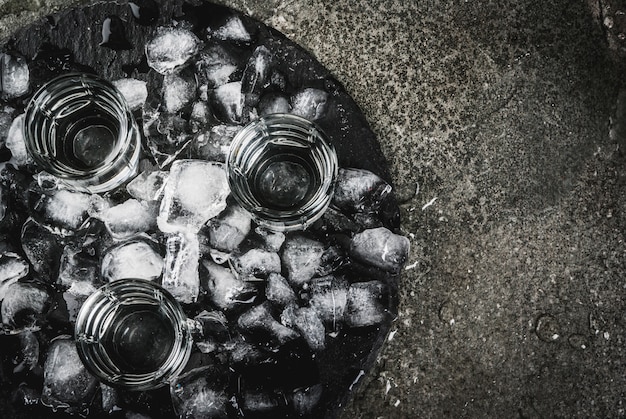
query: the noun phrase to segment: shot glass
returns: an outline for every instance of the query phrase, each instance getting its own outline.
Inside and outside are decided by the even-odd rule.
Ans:
[[[304,229],[321,217],[330,204],[338,171],[337,157],[334,148],[322,130],[311,121],[291,114],[272,114],[253,121],[241,130],[232,141],[227,158],[228,179],[232,195],[240,205],[252,214],[254,220],[259,224],[276,231],[291,231]]]
[[[45,171],[63,180],[74,187],[96,193],[110,190],[120,185],[137,172],[140,149],[140,132],[123,95],[109,82],[95,75],[83,73],[70,73],[58,77],[48,82],[35,93],[27,106],[24,121],[24,135],[26,148],[36,164]]]
[[[106,284],[88,297],[78,314],[75,325],[75,337],[79,356],[88,370],[102,381],[114,386],[121,386],[131,390],[147,390],[169,384],[182,371],[189,359],[193,341],[193,322],[187,319],[181,307],[171,294],[153,282],[137,279],[123,279]]]

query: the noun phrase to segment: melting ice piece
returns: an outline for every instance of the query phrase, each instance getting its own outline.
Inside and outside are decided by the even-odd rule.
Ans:
[[[384,199],[388,196],[392,189],[392,187],[380,177],[368,170],[352,168],[341,168],[339,171],[334,193],[332,200],[332,205],[341,210],[349,214],[357,212],[373,212],[379,209]]]
[[[166,181],[170,173],[166,171],[156,171],[144,171],[127,184],[126,188],[128,192],[133,198],[145,201],[153,201],[158,200],[163,190]]]
[[[148,94],[146,82],[144,81],[131,78],[125,78],[113,81],[112,83],[123,95],[130,109],[135,110],[142,108],[147,98]]]
[[[288,327],[294,327],[304,338],[313,351],[319,351],[325,349],[325,327],[316,311],[310,307],[298,307],[294,305],[290,305],[281,313],[281,323]]]
[[[291,106],[287,97],[281,94],[274,93],[270,93],[263,96],[260,100],[258,105],[258,109],[259,115],[264,116],[269,114],[280,113],[287,113],[291,112]]]
[[[244,253],[236,255],[230,259],[231,264],[234,270],[238,273],[239,277],[243,279],[266,278],[271,272],[281,272],[281,267],[280,258],[278,254],[274,252],[269,252],[265,250],[256,248],[248,250]]]
[[[168,232],[187,231],[197,233],[204,223],[216,216],[226,208],[226,199],[230,191],[224,166],[222,163],[210,162],[195,160],[178,160],[173,163],[164,189],[164,193],[157,222],[161,231]]]
[[[23,225],[21,235],[21,245],[25,255],[35,271],[44,278],[50,278],[56,276],[60,256],[62,255],[63,247],[60,243],[60,237],[54,234],[48,229],[44,227],[33,219],[29,217]]]
[[[171,235],[167,238],[165,262],[165,270],[163,275],[162,284],[163,288],[167,290],[179,301],[183,303],[192,303],[196,301],[198,297],[200,288],[200,282],[198,270],[199,266],[199,244],[197,235],[189,233],[181,233]]]
[[[322,278],[316,278],[311,282],[309,302],[310,307],[314,308],[324,323],[334,331],[336,331],[339,324],[343,322],[345,310],[346,310],[349,285],[345,279],[330,275]]]
[[[204,286],[207,290],[210,301],[218,308],[222,310],[229,311],[244,305],[248,305],[254,302],[258,292],[254,284],[238,279],[229,269],[202,259],[203,279]]]
[[[45,290],[31,283],[24,283],[16,282],[7,286],[5,297],[2,302],[1,309],[2,322],[6,328],[13,330],[25,328],[30,329],[34,328],[39,317],[44,311],[48,304],[49,296]]]
[[[300,337],[299,333],[285,326],[272,317],[271,308],[268,302],[263,303],[253,307],[239,317],[237,324],[243,331],[264,333],[273,345],[281,346]]]
[[[113,281],[121,279],[133,278],[149,280],[156,280],[161,276],[163,268],[163,259],[155,249],[143,240],[130,240],[110,249],[103,257],[101,267],[101,274],[104,279],[108,281]]]
[[[218,39],[223,40],[233,41],[240,42],[250,42],[252,38],[250,34],[244,25],[240,18],[235,16],[231,18],[222,26],[213,32],[212,31],[212,36]]]
[[[17,359],[19,363],[12,372],[17,373],[27,370],[39,369],[39,362],[40,344],[36,334],[29,330],[18,333],[21,349],[20,358]]]
[[[378,325],[387,318],[388,314],[382,301],[386,287],[384,283],[377,280],[372,281],[355,283],[350,285],[347,297],[347,304],[345,314],[346,323],[351,327],[364,327]]]
[[[157,104],[155,108],[149,100],[144,106],[142,115],[143,121],[143,129],[149,150],[161,169],[170,164],[181,152],[187,148],[192,139],[191,135],[188,131],[188,121],[179,115],[166,112]]]
[[[33,218],[52,231],[64,235],[73,235],[76,230],[78,230],[88,217],[88,209],[90,205],[90,194],[58,188],[44,188],[34,185],[28,190],[28,198],[30,210]]]
[[[185,74],[182,73],[166,75],[163,84],[163,97],[165,108],[169,113],[177,113],[194,100],[196,96],[196,81],[193,75]]]
[[[255,417],[261,416],[269,414],[270,417],[285,417],[285,415],[282,411],[283,406],[282,395],[277,392],[265,390],[257,390],[250,389],[242,391],[238,399],[239,404],[244,416]]]
[[[11,152],[13,160],[18,166],[24,166],[33,163],[31,156],[27,152],[23,133],[24,115],[23,113],[14,119],[7,134],[6,142],[6,146]]]
[[[85,414],[96,390],[98,382],[96,378],[90,375],[84,366],[77,352],[75,343],[70,337],[61,337],[54,340],[50,345],[44,367],[44,380],[41,401],[44,405],[50,407],[55,411],[60,409],[70,413]]]
[[[103,383],[100,383],[100,386],[102,398],[102,409],[105,413],[112,414],[116,410],[121,409],[118,407],[119,401],[119,397],[117,389],[113,387],[107,385]]]
[[[191,145],[192,155],[197,158],[214,161],[225,162],[230,146],[234,137],[243,127],[235,125],[222,125],[213,126],[209,131],[199,133]]]
[[[386,271],[398,273],[408,257],[410,242],[408,238],[398,235],[383,227],[377,227],[379,228],[369,229],[355,235],[352,239],[350,246],[350,252],[351,256],[360,261],[374,266]]]
[[[224,84],[213,90],[210,98],[210,102],[217,118],[221,121],[228,124],[235,124],[243,122],[244,96],[242,92],[242,83],[238,81]]]
[[[328,93],[322,90],[314,88],[306,88],[299,91],[291,98],[292,108],[291,112],[296,115],[300,116],[311,121],[314,121],[325,116],[327,107]]]
[[[278,273],[270,273],[266,285],[265,294],[267,299],[274,304],[280,307],[284,307],[290,304],[293,304],[297,302],[297,296],[284,277]]]
[[[97,259],[81,253],[81,251],[70,246],[66,246],[62,255],[59,269],[59,273],[57,283],[65,287],[74,287],[74,291],[81,292],[75,287],[82,287],[74,284],[78,283],[83,283],[90,286],[89,289],[95,291],[95,285],[99,280],[99,265]]]
[[[243,73],[242,80],[242,90],[245,96],[245,103],[249,106],[256,106],[261,96],[262,92],[267,85],[269,81],[271,66],[272,54],[266,46],[262,45],[256,48],[251,56]]]
[[[209,88],[214,88],[223,85],[230,81],[232,76],[239,69],[239,62],[224,46],[217,44],[213,44],[202,51],[196,62],[196,71]]]
[[[220,343],[226,342],[230,337],[227,317],[220,311],[212,311],[202,310],[194,319],[195,324],[201,335],[194,338],[194,342],[198,348],[203,353],[210,353],[215,351]]]
[[[2,301],[6,294],[8,287],[19,279],[25,277],[29,271],[29,266],[27,261],[17,254],[12,252],[7,252],[0,255],[0,301]]]
[[[315,274],[320,265],[324,249],[324,245],[317,241],[299,235],[288,238],[285,242],[282,258],[283,263],[287,271],[287,278],[293,287],[300,288],[310,280]]]
[[[191,31],[182,28],[164,27],[158,28],[155,37],[146,44],[146,54],[148,65],[159,73],[165,75],[174,73],[181,68],[195,56],[199,49],[200,41]]]
[[[224,418],[228,417],[228,411],[230,407],[229,376],[228,372],[222,370],[215,366],[208,366],[195,369],[177,377],[170,385],[172,401],[179,418],[197,419],[208,418]]]
[[[209,236],[209,244],[214,248],[227,253],[233,252],[238,247],[248,234],[251,228],[251,215],[238,205],[231,205],[217,217],[210,220],[205,229]]]
[[[103,222],[113,237],[120,238],[128,237],[142,232],[146,232],[156,226],[157,207],[152,203],[141,202],[135,199],[129,199],[122,203],[114,206],[95,209],[89,212],[92,217],[99,219]]]
[[[30,76],[28,65],[25,59],[20,57],[16,57],[3,53],[0,56],[0,89],[3,98],[8,99],[21,96],[28,92],[29,88]]]
[[[284,233],[270,230],[259,226],[255,228],[255,232],[261,240],[264,249],[271,252],[279,252],[281,248],[285,241],[286,237]]]
[[[313,411],[320,401],[323,394],[323,387],[320,383],[312,386],[304,388],[299,388],[293,391],[291,395],[291,401],[293,409],[298,416],[306,417],[312,414]]]

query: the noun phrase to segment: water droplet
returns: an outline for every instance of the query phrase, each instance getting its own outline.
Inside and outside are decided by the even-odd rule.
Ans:
[[[159,18],[159,13],[158,6],[154,0],[133,0],[128,3],[131,10],[132,15],[140,25],[149,25],[155,22]]]
[[[116,50],[126,50],[131,49],[131,45],[125,36],[123,22],[118,16],[109,16],[103,21],[102,28],[102,41],[100,45]]]
[[[556,318],[549,314],[543,314],[538,318],[536,323],[535,332],[539,339],[545,342],[553,342],[557,341],[560,337],[560,326]]]

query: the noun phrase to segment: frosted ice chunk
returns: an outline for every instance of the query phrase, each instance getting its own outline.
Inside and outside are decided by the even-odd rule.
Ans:
[[[345,279],[330,275],[323,277],[314,279],[311,283],[309,291],[309,303],[310,307],[314,308],[323,322],[335,332],[339,326],[343,321],[346,308],[349,284]]]
[[[263,96],[260,100],[258,105],[258,109],[259,115],[263,116],[276,113],[291,113],[291,106],[287,97],[281,94],[271,93]]]
[[[82,252],[70,246],[65,246],[64,251],[61,258],[57,283],[65,287],[72,287],[72,293],[78,293],[75,295],[89,295],[84,292],[90,293],[92,289],[95,292],[95,285],[99,280],[99,265],[97,259],[93,257],[86,257],[80,253]]]
[[[198,270],[199,264],[199,243],[196,235],[189,233],[181,233],[171,235],[167,238],[165,262],[165,270],[163,275],[162,284],[163,288],[167,290],[179,301],[183,303],[192,303],[196,301],[198,297],[200,288],[200,282]]]
[[[249,32],[248,32],[240,18],[235,16],[231,18],[222,26],[213,32],[212,36],[218,39],[223,40],[242,42],[250,42],[252,38]]]
[[[117,389],[113,387],[107,385],[103,383],[100,383],[100,386],[102,398],[102,409],[105,413],[112,414],[116,410],[121,410],[118,406],[119,402],[119,397]]]
[[[86,193],[56,188],[49,188],[45,189],[34,187],[29,190],[29,204],[33,217],[44,226],[57,233],[64,235],[73,235],[76,230],[78,230],[88,217],[88,210],[90,206],[90,194]]]
[[[33,219],[29,217],[22,227],[21,239],[20,242],[25,255],[32,266],[34,271],[46,279],[54,276],[58,267],[59,259],[63,251],[63,247],[59,242],[59,237],[51,232]]]
[[[7,134],[6,142],[6,146],[11,152],[13,161],[19,166],[24,166],[33,163],[33,161],[26,148],[24,135],[23,134],[24,114],[21,114],[14,119]]]
[[[196,62],[196,71],[201,80],[205,81],[208,87],[212,88],[220,86],[229,82],[239,67],[239,62],[226,48],[218,44],[213,44],[201,52]]]
[[[281,323],[288,327],[294,327],[304,338],[313,351],[319,351],[325,349],[325,327],[316,311],[310,307],[298,307],[290,304],[281,314]]]
[[[126,188],[128,192],[133,198],[145,201],[154,201],[159,199],[164,187],[166,181],[170,173],[166,171],[156,171],[144,171],[127,184]]]
[[[273,252],[279,252],[282,246],[285,241],[286,237],[284,233],[270,230],[263,227],[259,226],[255,228],[255,232],[259,237],[261,239],[263,248],[268,251]]]
[[[283,415],[276,413],[281,407],[283,402],[281,395],[271,391],[254,389],[242,391],[239,398],[238,397],[239,404],[244,416],[253,417],[258,417],[271,412],[274,413],[271,417],[279,417]]]
[[[213,90],[210,101],[216,117],[224,123],[235,124],[243,122],[244,96],[242,92],[242,86],[241,82],[237,81],[224,84]]]
[[[144,106],[142,115],[143,123],[143,131],[147,141],[148,148],[153,157],[161,169],[170,164],[181,152],[187,148],[192,139],[192,135],[188,131],[189,122],[180,115],[166,112],[160,105],[153,107],[147,101]]]
[[[287,272],[287,278],[293,287],[300,288],[310,280],[315,274],[320,265],[324,251],[324,245],[320,242],[299,235],[289,237],[285,242],[282,259],[284,265]]]
[[[245,101],[248,106],[256,106],[264,89],[269,83],[269,79],[271,67],[272,55],[267,46],[261,45],[256,48],[248,61],[242,77],[242,90],[246,96]]]
[[[237,204],[230,206],[217,217],[210,220],[205,229],[209,236],[209,243],[214,248],[227,253],[233,252],[238,247],[248,234],[251,228],[251,215]]]
[[[156,280],[161,276],[163,269],[163,259],[156,250],[146,242],[139,240],[132,240],[121,244],[108,250],[108,251],[103,257],[101,267],[101,275],[105,280],[110,281],[133,278],[149,280]]]
[[[29,266],[27,261],[17,254],[12,252],[7,252],[0,255],[0,302],[4,299],[9,285],[16,282],[17,280],[26,276],[29,271]]]
[[[190,31],[182,28],[164,27],[157,28],[156,36],[148,42],[146,46],[146,54],[148,65],[159,73],[165,75],[174,73],[181,68],[187,63],[197,54],[200,44],[200,40]]]
[[[254,248],[249,250],[244,253],[236,255],[230,259],[231,264],[233,268],[242,279],[255,279],[250,277],[263,278],[267,278],[268,275],[273,272],[281,272],[281,264],[279,255],[275,252],[271,252],[261,249]]]
[[[2,97],[8,99],[21,96],[28,92],[29,88],[30,76],[28,65],[25,59],[18,57],[3,53],[0,56],[0,89],[2,93]]]
[[[203,353],[211,353],[218,349],[218,345],[228,340],[230,336],[227,319],[223,312],[219,311],[210,311],[204,310],[194,317],[195,326],[199,332],[199,336],[194,337],[194,342],[198,348]]]
[[[196,83],[195,78],[188,76],[190,75],[183,76],[182,73],[176,74],[166,75],[163,84],[163,98],[165,107],[168,112],[173,113],[179,112],[181,110],[195,99],[196,95]]]
[[[222,418],[226,418],[230,407],[231,407],[228,374],[215,366],[208,366],[195,369],[177,377],[171,384],[171,390],[172,402],[179,417],[189,419]]]
[[[38,318],[44,311],[48,304],[49,296],[45,290],[31,283],[14,282],[6,287],[6,294],[2,302],[1,311],[2,321],[5,327],[11,330],[24,328],[29,329],[34,329]]]
[[[268,277],[265,293],[267,299],[279,307],[284,307],[290,304],[293,304],[297,302],[297,296],[284,277],[278,273],[271,273]]]
[[[204,101],[196,101],[192,106],[190,117],[190,127],[192,132],[195,133],[206,128],[209,123],[212,119],[212,113],[208,104]]]
[[[383,227],[377,227],[379,228],[369,229],[355,235],[352,239],[350,246],[350,253],[352,257],[362,262],[390,272],[399,272],[406,261],[408,257],[410,242],[408,238],[398,235]]]
[[[20,357],[16,361],[20,363],[12,370],[15,374],[25,370],[29,371],[36,370],[40,373],[39,359],[40,357],[40,344],[36,334],[31,331],[23,331],[17,335],[19,336],[21,350]]]
[[[346,323],[351,327],[364,327],[378,325],[387,318],[388,314],[382,301],[386,287],[384,283],[375,279],[374,281],[360,282],[351,284],[348,291],[347,302],[345,317]]]
[[[122,94],[131,110],[136,110],[142,108],[148,96],[147,85],[145,81],[139,80],[132,78],[125,78],[113,81],[112,83]]]
[[[99,219],[103,222],[113,237],[122,238],[130,236],[150,230],[156,226],[157,207],[153,204],[139,201],[135,199],[129,199],[122,203],[114,206],[97,209],[89,212],[92,217]]]
[[[314,88],[305,88],[296,93],[291,99],[292,107],[291,113],[302,117],[311,121],[314,121],[326,115],[328,97],[328,93],[322,90]]]
[[[234,137],[243,127],[235,125],[222,125],[213,126],[209,131],[199,133],[192,145],[192,150],[194,157],[212,161],[225,162],[230,146]]]
[[[258,292],[255,286],[251,283],[237,278],[229,269],[206,260],[202,260],[202,266],[205,272],[203,283],[205,283],[209,298],[213,305],[222,310],[232,310],[243,305],[248,305],[254,302]]]
[[[370,171],[364,169],[348,168],[340,168],[338,174],[337,180],[334,193],[332,200],[332,205],[341,210],[349,214],[356,212],[370,212],[378,210],[381,204],[391,191],[392,187],[380,177]]]
[[[272,316],[271,309],[268,302],[263,303],[253,307],[239,317],[237,324],[242,329],[249,332],[262,332],[272,345],[281,346],[300,337],[299,333],[285,326],[279,322]]]
[[[197,233],[204,223],[216,216],[226,208],[226,199],[230,192],[225,169],[222,163],[193,160],[178,160],[173,163],[170,171],[170,175],[165,185],[163,198],[161,204],[160,212],[157,218],[158,227],[164,232],[187,231]]]
[[[75,343],[70,337],[56,338],[50,345],[44,366],[44,380],[41,401],[43,405],[50,407],[55,411],[61,409],[69,413],[86,415],[88,407],[91,402],[97,388],[98,380],[89,374],[78,355]]]

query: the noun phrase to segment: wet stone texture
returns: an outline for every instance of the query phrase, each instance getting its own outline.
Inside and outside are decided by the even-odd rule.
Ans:
[[[411,252],[401,278],[399,314],[373,370],[363,376],[341,417],[352,418],[477,417],[623,417],[626,413],[625,290],[625,185],[626,109],[622,28],[624,22],[623,1],[424,1],[324,2],[231,0],[224,3],[270,25],[313,53],[342,84],[361,107],[390,163],[390,174],[401,201],[401,232],[411,239]],[[79,3],[60,1],[7,1],[2,6],[1,35],[7,37],[20,26],[56,8]],[[293,395],[293,405],[303,409],[319,395],[315,385]],[[289,282],[273,276],[272,283],[283,294],[270,294],[275,302],[290,302]],[[244,407],[276,402],[248,391]],[[310,312],[295,309],[287,312],[290,322],[298,327]],[[38,398],[26,387],[16,394],[22,404]],[[190,386],[212,386],[190,376],[180,378]],[[264,316],[263,307],[243,318],[253,323]],[[218,390],[208,392],[216,403],[226,403]],[[236,280],[224,274],[219,279],[224,285]],[[138,407],[150,400],[134,401]]]

